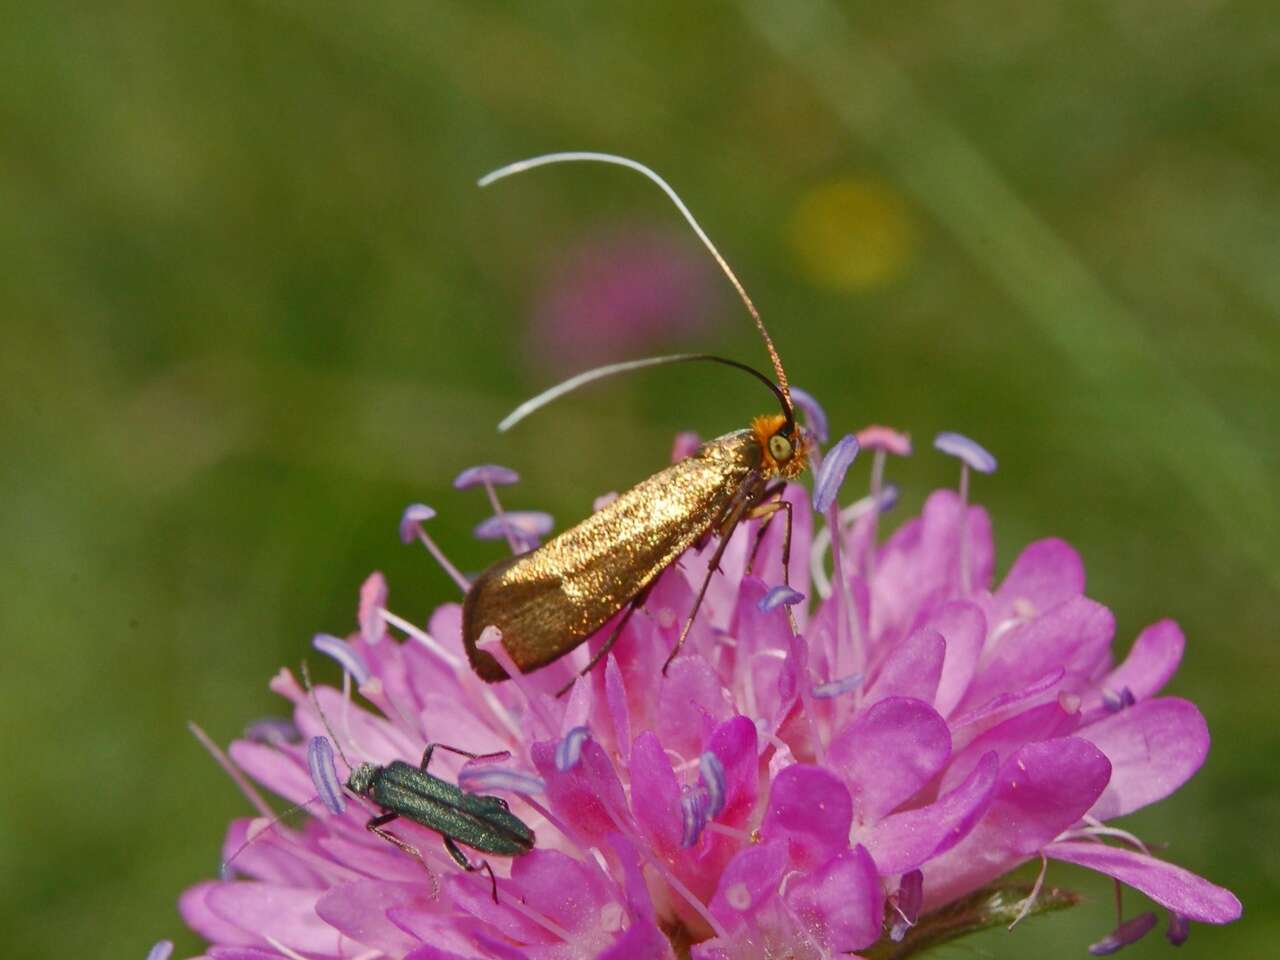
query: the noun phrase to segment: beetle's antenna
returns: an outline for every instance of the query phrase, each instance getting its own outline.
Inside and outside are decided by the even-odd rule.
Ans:
[[[316,796],[302,803],[294,805],[271,819],[256,830],[251,829],[253,824],[262,821],[256,820],[250,822],[250,828],[246,832],[246,838],[238,848],[226,859],[220,864],[220,873],[224,879],[228,877],[230,867],[233,862],[244,850],[267,834],[270,829],[296,813],[305,809],[320,798]]]
[[[578,374],[546,390],[523,403],[498,424],[499,432],[504,432],[534,412],[558,398],[589,383],[615,375],[645,368],[681,362],[696,361],[709,361],[723,364],[745,371],[758,379],[768,387],[778,400],[789,423],[795,423],[787,397],[782,390],[763,374],[748,365],[730,359],[709,354],[677,354],[622,362],[598,367]]]
[[[756,307],[733,271],[685,204],[674,190],[662,177],[645,165],[622,156],[592,151],[570,151],[542,155],[515,162],[494,170],[478,180],[478,186],[484,187],[506,177],[545,165],[565,162],[590,161],[619,165],[633,170],[648,178],[665,192],[709,251],[736,290],[762,336],[771,359],[784,402],[784,409],[790,422],[794,421],[788,380],[773,342]]]
[[[305,659],[300,662],[300,671],[304,682],[304,686],[323,725],[344,763],[350,771],[356,769],[345,755],[339,740],[329,722],[321,706],[309,673],[309,667]]]

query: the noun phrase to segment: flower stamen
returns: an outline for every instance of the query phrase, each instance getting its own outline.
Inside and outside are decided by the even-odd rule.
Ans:
[[[415,538],[421,541],[431,555],[441,567],[454,581],[464,594],[470,590],[470,581],[458,571],[426,532],[423,524],[437,515],[434,509],[424,504],[412,504],[404,510],[399,527],[400,538],[406,545]]]

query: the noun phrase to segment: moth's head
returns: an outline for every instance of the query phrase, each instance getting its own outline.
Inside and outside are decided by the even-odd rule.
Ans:
[[[767,478],[780,477],[784,479],[792,479],[804,471],[808,464],[807,440],[793,419],[781,414],[757,416],[753,421],[751,429],[762,451],[762,468]]]

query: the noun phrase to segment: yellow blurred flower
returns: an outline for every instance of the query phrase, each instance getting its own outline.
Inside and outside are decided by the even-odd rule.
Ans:
[[[916,244],[916,228],[905,201],[889,184],[875,178],[844,176],[818,184],[800,199],[787,227],[787,240],[804,274],[818,286],[856,293],[892,283],[906,271]]]

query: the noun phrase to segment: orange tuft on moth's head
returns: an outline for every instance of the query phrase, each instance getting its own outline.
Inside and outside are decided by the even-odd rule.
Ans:
[[[757,416],[752,422],[751,428],[762,450],[762,468],[768,477],[794,478],[806,469],[808,462],[808,441],[797,428],[791,435],[783,431],[788,418],[781,414]]]

